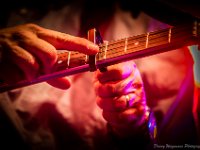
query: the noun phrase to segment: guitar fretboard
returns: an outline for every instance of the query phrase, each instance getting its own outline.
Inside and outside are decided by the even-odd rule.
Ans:
[[[108,62],[109,59],[114,60],[112,59],[117,59],[116,58],[120,60],[120,57],[128,56],[131,54],[136,54],[137,58],[155,54],[165,51],[172,50],[169,48],[177,48],[181,46],[190,45],[191,45],[197,42],[197,37],[198,35],[196,29],[197,29],[196,25],[192,24],[186,24],[188,25],[166,28],[168,29],[164,29],[157,31],[151,32],[144,34],[130,37],[122,39],[115,41],[106,42],[102,44],[99,45],[100,49],[98,55],[97,53],[96,57],[97,67],[100,62],[101,65],[103,61]],[[57,70],[76,67],[83,65],[88,63],[88,56],[77,52],[66,52],[66,51],[57,55],[59,56],[58,62],[56,66],[58,68]],[[134,57],[135,56],[131,56],[131,58],[126,58],[129,59],[133,59]],[[105,63],[104,66],[106,65]]]
[[[99,45],[100,51],[96,54],[95,59],[95,64],[97,68],[101,68],[117,63],[125,61],[132,59],[139,58],[160,53],[175,49],[183,46],[187,46],[199,43],[199,24],[196,20],[192,23],[188,24],[169,28],[151,32],[144,34],[130,37],[114,41],[106,42]],[[50,79],[61,77],[74,74],[91,70],[89,65],[90,61],[89,60],[89,56],[76,52],[72,52],[64,50],[63,51],[59,50],[58,53],[58,58],[57,62],[54,67],[51,74],[42,75],[32,81],[28,81],[24,80],[11,85],[0,81],[0,92],[2,92],[13,89],[33,84],[49,80]]]

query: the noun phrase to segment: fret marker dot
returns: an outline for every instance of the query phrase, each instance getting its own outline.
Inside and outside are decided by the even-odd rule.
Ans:
[[[139,43],[140,42],[135,42],[134,44],[136,47]]]
[[[64,61],[60,60],[56,63],[60,64]]]

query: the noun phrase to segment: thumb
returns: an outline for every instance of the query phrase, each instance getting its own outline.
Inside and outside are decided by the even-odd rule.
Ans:
[[[58,78],[47,81],[47,83],[54,87],[65,90],[69,88],[71,84],[70,81],[70,79],[66,77],[60,77],[62,78]]]

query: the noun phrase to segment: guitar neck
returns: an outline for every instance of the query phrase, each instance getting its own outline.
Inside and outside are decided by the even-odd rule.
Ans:
[[[161,53],[179,48],[185,46],[193,45],[199,43],[199,39],[197,23],[193,23],[195,24],[189,24],[182,26],[172,27],[140,35],[122,39],[118,41],[113,41],[100,45],[101,51],[98,53],[97,58],[97,64],[98,68],[109,65],[133,59],[144,57]]]
[[[144,57],[168,51],[185,46],[193,45],[199,43],[199,24],[196,20],[192,23],[188,24],[169,28],[147,33],[145,34],[130,37],[114,41],[106,42],[99,45],[100,51],[96,54],[94,62],[97,69],[98,69],[114,64],[126,61],[133,59]],[[75,74],[91,70],[89,62],[90,61],[89,56],[76,52],[72,52],[64,50],[62,51],[58,51],[58,58],[57,62],[54,67],[51,74],[42,75],[32,81],[28,81],[24,80],[11,85],[6,83],[0,83],[0,92],[2,92],[34,84],[56,78]]]

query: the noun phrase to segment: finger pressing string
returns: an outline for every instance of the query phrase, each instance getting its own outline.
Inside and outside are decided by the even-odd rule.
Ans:
[[[36,38],[32,38],[32,40],[26,40],[21,44],[24,49],[25,49],[35,56],[39,60],[41,64],[40,68],[41,73],[49,73],[52,67],[56,62],[57,58],[57,52],[55,48],[52,45],[45,41],[41,39]]]
[[[45,29],[37,33],[40,38],[48,42],[58,49],[65,50],[74,51],[78,51],[78,52],[90,55],[96,54],[99,50],[99,47],[93,43],[89,41],[88,40],[83,38],[77,37],[67,34],[55,31],[49,30],[50,29]]]

